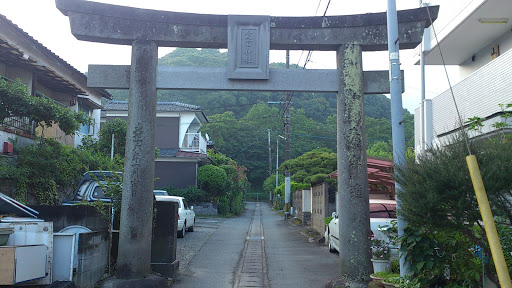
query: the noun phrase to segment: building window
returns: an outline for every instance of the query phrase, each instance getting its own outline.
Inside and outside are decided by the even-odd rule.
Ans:
[[[80,128],[80,132],[85,135],[89,135],[90,127],[91,126],[87,123],[88,124],[82,124]],[[78,109],[79,107],[79,111],[83,112],[87,115],[90,116],[90,109],[87,107],[81,104],[79,104]]]
[[[499,45],[495,45],[494,47],[493,45],[491,56],[491,60],[492,60],[496,59],[499,55],[500,54],[499,51]]]

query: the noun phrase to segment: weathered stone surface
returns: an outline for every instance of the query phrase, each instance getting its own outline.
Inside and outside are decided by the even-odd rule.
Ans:
[[[157,45],[153,42],[140,40],[133,43],[132,48],[132,59],[130,75],[130,99],[129,103],[126,142],[126,149],[123,184],[118,262],[118,276],[127,279],[141,278],[150,272],[151,245],[153,205],[154,172],[155,150],[156,91]]]
[[[168,278],[174,278],[178,275],[179,269],[179,261],[176,260],[177,234],[178,202],[155,202],[155,207],[156,211],[153,226],[151,253],[151,265],[152,271],[155,271]]]
[[[142,39],[154,41],[159,46],[194,48],[227,48],[228,36],[227,26],[228,20],[228,15],[217,15],[182,13],[133,8],[86,1],[68,0],[56,0],[57,8],[70,18],[72,32],[77,39],[96,42],[131,45],[134,39]],[[319,17],[270,17],[270,48],[282,50],[328,50],[335,51],[341,44],[352,43],[358,44],[366,51],[385,51],[387,46],[386,13],[367,13],[369,14]],[[426,8],[398,11],[399,25],[400,49],[408,49],[413,48],[420,44],[423,33],[423,29],[431,25]],[[438,15],[439,6],[432,6],[428,8],[434,20]]]
[[[227,79],[227,73],[225,68],[170,67],[161,65],[157,69],[157,89],[188,90],[255,91],[284,91],[337,93],[339,79],[337,70],[331,69],[314,69],[310,70],[298,69],[270,69],[270,76],[268,81],[234,80]],[[89,65],[88,87],[92,87],[112,89],[129,89],[129,65]],[[389,71],[363,71],[363,78],[364,94],[389,94]],[[402,70],[402,79],[404,74]],[[404,85],[401,90],[404,91]]]
[[[105,281],[101,286],[103,288],[165,288],[169,287],[166,280],[164,278],[152,275],[151,275],[143,279],[125,280],[112,278]]]
[[[362,51],[360,45],[342,45],[337,53],[338,68],[340,81],[339,90],[337,97],[337,116],[338,198],[338,209],[339,219],[341,276],[345,279],[352,281],[361,281],[368,280],[372,269],[369,242],[370,233],[368,176],[366,172],[367,168],[364,111],[364,102],[362,82]]]
[[[270,39],[270,16],[228,15],[228,60],[227,75],[229,79],[269,79],[269,61]]]

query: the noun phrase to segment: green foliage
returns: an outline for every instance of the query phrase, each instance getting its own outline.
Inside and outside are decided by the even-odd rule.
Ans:
[[[424,227],[416,227],[406,226],[404,230],[404,235],[401,239],[401,251],[407,254],[405,260],[411,264],[412,276],[416,277],[423,287],[444,287],[455,284],[465,287],[477,287],[481,281],[481,259],[476,256],[474,252],[475,245],[469,238],[459,232],[436,230],[431,230]],[[449,266],[450,274],[450,278],[445,278],[445,270]]]
[[[393,259],[391,259],[390,264],[390,269],[391,273],[400,273],[400,260],[397,258]]]
[[[199,180],[199,170],[198,173],[198,183],[203,183],[199,186],[205,185],[208,187],[218,187],[213,190],[222,187],[222,190],[218,190],[215,194],[215,198],[218,203],[218,208],[219,214],[228,215],[240,215],[244,209],[244,196],[250,185],[247,176],[247,168],[238,164],[232,159],[220,153],[215,153],[212,149],[207,152],[214,165],[211,164],[200,167],[200,170],[205,169],[203,173],[201,182]],[[205,189],[206,193],[213,197],[213,193],[209,191],[212,190]],[[224,179],[223,181],[219,181],[220,177]]]
[[[178,196],[183,197],[188,200],[186,201],[193,202],[197,202],[206,201],[209,199],[207,199],[205,191],[193,186],[189,186],[186,188],[179,189],[171,185],[163,189],[167,191],[169,196]]]
[[[380,142],[374,142],[373,144],[369,145],[369,147],[367,150],[367,156],[372,157],[383,159],[392,160],[393,156],[392,147],[389,143],[378,141]]]
[[[468,151],[462,142],[456,142],[442,149],[433,149],[429,151],[429,155],[421,158],[417,161],[409,160],[405,167],[397,167],[400,173],[397,180],[401,188],[397,193],[402,202],[400,213],[411,225],[418,226],[425,225],[442,228],[464,230],[470,229],[480,218],[480,214],[465,159]],[[509,179],[512,172],[512,155],[512,141],[481,141],[471,143],[471,149],[477,157],[478,163],[492,209],[493,215],[506,217],[510,223],[512,212],[508,200],[512,195],[512,184]]]
[[[288,171],[292,173],[291,180],[296,182],[303,183],[315,184],[323,182],[326,178],[328,174],[336,170],[337,161],[336,154],[325,148],[321,149],[315,149],[296,158],[286,161],[280,166],[279,171]]]
[[[327,217],[325,217],[324,220],[326,226],[328,226],[328,224],[332,221],[333,217],[331,216]]]
[[[6,161],[2,159],[4,169],[1,169],[0,177],[6,179],[12,179],[16,186],[15,199],[23,203],[33,203],[53,205],[60,203],[59,191],[68,191],[74,189],[84,172],[88,170],[99,170],[102,168],[110,170],[118,170],[122,166],[99,154],[95,154],[88,150],[78,149],[59,143],[52,139],[46,139],[42,138],[31,145],[16,148],[19,153],[15,161]]]
[[[75,112],[68,108],[59,105],[50,99],[43,97],[35,97],[29,94],[24,84],[19,80],[14,82],[10,82],[0,79],[0,110],[0,124],[6,118],[11,116],[26,117],[35,122],[37,126],[42,128],[46,127],[50,127],[57,123],[59,127],[66,135],[70,135],[79,129],[81,124],[89,124],[91,120],[89,116],[82,112]]]
[[[207,193],[210,197],[214,197],[221,196],[223,193],[227,184],[227,173],[223,168],[209,164],[199,167],[197,176],[197,180],[199,188]]]
[[[274,190],[276,187],[276,176],[277,175],[273,174],[272,175],[265,179],[264,183],[263,184],[263,191],[274,191]],[[284,183],[284,177],[280,177],[278,180],[279,183],[277,184],[281,184]]]
[[[402,189],[396,192],[402,203],[399,212],[409,225],[418,231],[411,243],[416,243],[421,239],[420,243],[435,242],[441,243],[449,256],[454,255],[458,260],[446,264],[450,266],[451,283],[455,285],[472,285],[481,281],[481,259],[468,254],[469,249],[476,246],[482,247],[484,255],[489,255],[490,250],[482,229],[479,225],[481,218],[472,183],[465,160],[468,151],[466,145],[458,139],[454,139],[451,144],[440,149],[431,149],[426,156],[415,161],[410,159],[404,167],[397,167],[399,172],[396,180]],[[506,242],[511,235],[507,227],[511,227],[512,219],[512,211],[509,200],[512,195],[510,178],[512,166],[512,142],[507,138],[499,134],[497,138],[477,140],[470,143],[471,152],[476,156],[493,215],[499,217],[502,226],[499,230],[500,237]],[[434,257],[426,262],[423,254],[421,259],[413,258],[409,259],[417,268],[415,272],[425,274],[424,279],[429,279],[441,272],[433,268],[440,266],[430,261],[442,261]],[[497,278],[490,264],[485,263],[486,274],[493,280]],[[473,130],[478,129],[478,117],[470,120],[475,124]],[[512,266],[511,257],[506,256],[507,265]],[[507,246],[506,255],[512,251],[512,246]],[[422,227],[431,233],[429,234],[416,227]]]
[[[101,128],[99,132],[99,138],[98,147],[100,151],[106,155],[110,155],[111,151],[112,143],[112,135],[114,135],[114,155],[119,157],[124,158],[125,154],[126,137],[127,127],[127,121],[117,118],[110,121],[103,123]]]
[[[386,241],[373,238],[375,239],[371,239],[371,249],[372,259],[381,260],[389,260],[391,255],[390,256],[390,251],[388,243]]]
[[[120,215],[121,210],[122,196],[122,186],[123,180],[121,174],[116,173],[116,171],[110,171],[112,176],[107,178],[106,175],[103,175],[104,184],[96,179],[102,190],[105,196],[111,199],[111,203],[107,203],[100,201],[96,201],[89,204],[94,206],[108,219],[110,219],[111,211],[110,207],[113,207],[114,213]]]
[[[298,183],[293,181],[290,183],[290,187],[291,193],[292,193],[299,190],[310,189],[311,187],[311,185],[307,183]],[[285,188],[285,184],[283,183],[275,189],[275,195],[279,195],[284,199]]]
[[[371,275],[375,277],[381,278],[383,279],[389,277],[394,277],[399,276],[399,273],[387,271],[379,271],[381,272],[372,273]]]

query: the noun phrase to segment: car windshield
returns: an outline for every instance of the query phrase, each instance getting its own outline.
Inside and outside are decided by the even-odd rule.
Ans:
[[[153,191],[154,195],[162,196],[166,196],[168,194],[166,192],[162,191],[154,191],[154,193]]]
[[[396,204],[391,204],[375,203],[371,203],[370,206],[370,218],[396,218]]]

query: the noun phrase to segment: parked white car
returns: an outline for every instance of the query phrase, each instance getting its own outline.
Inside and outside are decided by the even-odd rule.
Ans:
[[[183,238],[185,234],[186,230],[193,232],[195,223],[195,213],[193,210],[193,206],[189,206],[185,198],[177,196],[160,196],[155,194],[156,201],[171,201],[178,202],[179,206],[178,211],[178,225],[177,229],[179,238]]]
[[[153,190],[154,195],[157,196],[169,196],[167,191],[165,190]]]
[[[391,221],[396,220],[396,200],[370,199],[370,227],[372,236],[381,240],[389,241],[385,235],[379,227],[391,226]],[[335,211],[333,214],[333,218],[328,225],[326,233],[328,243],[329,251],[334,252],[339,251],[339,233],[338,216]]]

